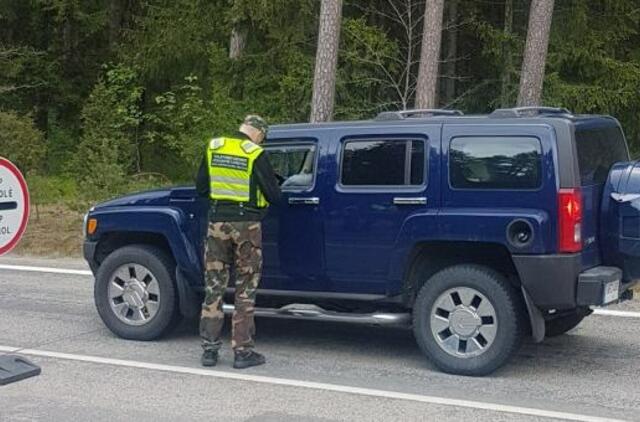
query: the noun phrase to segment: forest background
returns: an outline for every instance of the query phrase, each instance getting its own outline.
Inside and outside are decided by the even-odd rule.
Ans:
[[[43,212],[58,220],[68,212],[76,218],[89,204],[128,191],[161,185],[190,183],[207,138],[234,130],[246,113],[259,113],[273,123],[304,122],[310,119],[321,2],[309,0],[0,0],[0,154],[16,162],[28,178],[38,221]],[[612,114],[621,121],[634,156],[640,151],[640,0],[555,0],[541,103],[545,105],[566,107],[576,113]],[[415,103],[426,0],[344,0],[339,27],[338,59],[336,68],[334,120],[369,119],[381,111],[413,108]],[[481,113],[516,105],[531,2],[526,0],[445,0],[435,102],[438,107],[458,109],[466,113]]]

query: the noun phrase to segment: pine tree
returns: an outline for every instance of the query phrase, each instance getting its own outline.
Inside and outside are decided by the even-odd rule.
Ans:
[[[415,108],[433,108],[437,105],[436,92],[438,77],[438,63],[440,56],[444,0],[427,0],[425,9],[423,34],[419,69],[416,92]]]
[[[317,46],[311,113],[310,122],[321,122],[331,120],[333,115],[335,94],[336,74],[342,11],[342,0],[321,0],[321,6],[318,41]]]
[[[529,23],[521,76],[518,100],[518,106],[536,106],[541,104],[542,90],[551,25],[554,4],[554,0],[532,0],[530,10]]]

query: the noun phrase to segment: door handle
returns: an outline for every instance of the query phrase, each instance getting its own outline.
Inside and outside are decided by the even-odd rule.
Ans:
[[[290,205],[319,205],[320,201],[321,200],[317,197],[289,197],[288,201]]]
[[[425,197],[394,197],[392,202],[396,205],[426,205],[427,203],[427,198]]]

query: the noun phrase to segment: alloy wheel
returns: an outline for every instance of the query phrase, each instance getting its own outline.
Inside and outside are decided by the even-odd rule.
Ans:
[[[109,303],[114,315],[123,322],[129,325],[139,326],[148,323],[158,312],[160,301],[160,291],[158,282],[156,278],[149,269],[139,264],[130,263],[121,266],[114,272],[109,281],[108,290]]]
[[[441,349],[451,355],[461,358],[469,358],[479,356],[488,350],[496,339],[498,321],[495,309],[487,297],[475,289],[468,287],[460,287],[450,289],[441,294],[434,303],[430,317],[430,324],[432,333]]]

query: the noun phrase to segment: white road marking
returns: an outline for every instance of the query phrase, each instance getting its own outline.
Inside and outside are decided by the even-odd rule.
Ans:
[[[13,265],[0,264],[0,270],[20,271],[63,274],[93,276],[92,272],[88,270],[80,270],[49,267]],[[597,308],[593,310],[595,315],[609,316],[631,318],[640,318],[640,312],[624,311],[613,310]]]
[[[109,365],[132,368],[152,370],[182,374],[212,377],[217,378],[310,389],[390,399],[403,400],[438,405],[477,409],[504,413],[587,422],[619,422],[623,420],[564,412],[484,402],[405,393],[316,382],[228,372],[180,366],[157,364],[147,362],[117,359],[33,349],[21,349],[14,347],[0,345],[0,352],[17,353],[25,355]]]
[[[88,270],[79,270],[67,269],[48,267],[26,266],[18,265],[10,265],[0,264],[0,269],[3,269],[13,271],[23,271],[32,272],[51,273],[63,274],[76,275],[92,275],[92,272]]]
[[[594,315],[611,316],[617,317],[634,318],[640,318],[640,312],[624,311],[604,309],[594,309]]]

